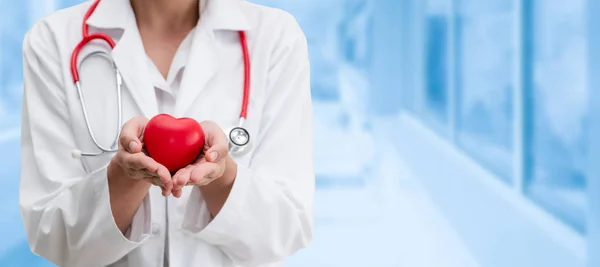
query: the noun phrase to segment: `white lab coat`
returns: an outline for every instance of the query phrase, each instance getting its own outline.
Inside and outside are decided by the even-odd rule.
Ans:
[[[20,205],[29,243],[33,252],[61,266],[91,267],[96,266],[161,266],[167,250],[171,267],[195,266],[282,266],[284,259],[310,242],[313,232],[313,201],[314,187],[312,121],[309,68],[306,38],[292,16],[280,10],[265,7],[238,0],[210,0],[205,6],[195,33],[189,58],[177,97],[174,116],[194,118],[199,121],[211,120],[226,128],[237,124],[242,98],[243,64],[237,30],[247,30],[252,69],[250,102],[246,126],[254,140],[253,150],[248,155],[234,158],[239,166],[235,184],[222,210],[212,221],[200,192],[196,187],[186,187],[180,199],[163,197],[159,188],[153,186],[135,215],[130,233],[126,236],[119,231],[113,219],[109,202],[106,168],[112,154],[91,158],[75,159],[71,157],[71,150],[96,151],[87,130],[69,69],[71,52],[81,38],[81,22],[90,2],[50,14],[34,25],[25,38],[23,47],[24,65],[24,92],[22,126],[22,156]],[[102,0],[88,22],[91,32],[106,32],[118,42],[112,53],[102,41],[88,45],[81,53],[80,58],[94,51],[109,51],[124,79],[123,96],[124,120],[140,115],[151,117],[157,114],[157,99],[147,70],[146,57],[129,0]],[[85,99],[93,130],[101,143],[109,145],[116,133],[116,100],[113,71],[109,64],[100,57],[93,57],[79,67]]]

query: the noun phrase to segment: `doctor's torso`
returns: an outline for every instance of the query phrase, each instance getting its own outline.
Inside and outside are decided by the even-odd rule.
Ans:
[[[199,121],[212,120],[224,129],[234,126],[238,123],[242,101],[244,70],[242,52],[237,29],[246,30],[251,61],[251,90],[248,109],[248,115],[245,125],[251,136],[258,137],[263,115],[263,108],[270,93],[266,89],[274,52],[282,41],[280,33],[284,31],[290,16],[282,11],[256,5],[239,0],[210,0],[196,28],[188,37],[189,47],[184,50],[185,57],[173,61],[183,65],[180,73],[172,80],[167,79],[166,88],[158,88],[156,71],[148,60],[128,0],[102,0],[89,22],[90,33],[98,32],[107,34],[115,40],[116,46],[113,51],[103,42],[92,42],[81,50],[78,61],[80,80],[90,125],[99,143],[109,147],[117,132],[117,104],[116,79],[111,59],[123,77],[122,96],[123,122],[140,115],[149,118],[159,113],[169,113],[176,117],[188,117]],[[207,244],[181,230],[182,218],[191,189],[185,187],[182,198],[163,198],[160,188],[152,187],[148,196],[152,207],[150,235],[143,244],[112,266],[163,266],[165,251],[168,255],[169,266],[233,266],[230,260],[216,247]],[[82,21],[90,2],[50,14],[34,27],[43,27],[45,33],[50,35],[59,56],[55,60],[59,62],[64,83],[64,103],[68,108],[68,119],[77,149],[87,152],[99,152],[88,132],[76,88],[72,82],[70,64],[72,51],[82,38]],[[107,165],[113,153],[97,157],[85,157],[73,160],[80,161],[87,172],[93,172]],[[253,152],[235,160],[242,165],[248,165]],[[105,56],[90,56],[81,64],[82,59],[97,51],[103,51]],[[235,4],[235,12],[225,10]],[[70,153],[70,151],[55,151],[55,153]],[[265,266],[281,266],[281,262],[275,264]],[[240,12],[244,15],[241,19],[236,12]]]
[[[122,77],[123,121],[141,115],[149,118],[159,113],[169,113],[176,117],[190,117],[198,121],[212,120],[224,129],[238,124],[242,103],[244,63],[238,35],[236,30],[214,30],[211,26],[212,17],[201,18],[197,26],[183,42],[189,41],[189,47],[178,52],[185,51],[185,57],[175,58],[172,64],[180,64],[184,67],[174,79],[176,86],[168,78],[167,87],[157,88],[162,91],[157,93],[156,71],[145,52],[133,15],[113,15],[106,9],[107,5],[128,5],[128,0],[103,0],[89,21],[90,33],[99,32],[108,34],[116,41],[116,47],[112,50],[103,42],[95,41],[83,47],[78,58],[78,63],[82,90],[91,126],[100,142],[106,146],[110,144],[116,133],[118,113],[115,74],[110,62],[112,58]],[[256,22],[249,21],[253,31],[247,31],[251,63],[251,90],[246,127],[252,136],[257,136],[265,97],[265,87],[273,49],[278,40],[271,33],[278,28],[276,22],[280,17],[279,11],[236,0],[224,0],[237,3],[248,14],[247,18],[257,18]],[[81,39],[81,22],[89,2],[55,13],[46,19],[48,27],[52,27],[60,54],[64,81],[72,80],[69,69],[72,51]],[[89,136],[75,86],[69,82],[65,82],[65,88],[73,130],[79,149],[83,151],[98,151]],[[111,154],[104,158],[83,159],[88,170],[93,170],[106,163]],[[90,54],[101,51],[107,54],[85,58]],[[127,25],[124,30],[114,29],[114,25]],[[167,97],[161,92],[170,91]],[[128,10],[120,12],[133,12]]]

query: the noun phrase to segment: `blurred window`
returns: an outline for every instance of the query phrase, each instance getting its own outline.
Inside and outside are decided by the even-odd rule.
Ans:
[[[512,182],[511,176],[512,164],[513,99],[514,79],[513,70],[515,55],[514,34],[515,16],[512,1],[496,0],[487,1],[473,0],[463,0],[458,2],[455,24],[456,60],[457,124],[457,135],[460,146],[507,182]]]
[[[58,4],[57,5],[56,9],[60,9],[65,8],[79,4],[85,1],[83,0],[58,0],[56,4]]]
[[[584,168],[586,155],[585,135],[587,124],[588,108],[587,104],[588,92],[586,77],[585,1],[581,0],[566,1],[558,0],[535,1],[534,18],[533,88],[531,88],[534,101],[532,110],[533,126],[532,132],[528,133],[533,141],[530,152],[533,158],[532,174],[526,189],[532,198],[579,230],[584,231],[584,212],[586,208],[586,180]]]
[[[448,14],[450,1],[444,0],[431,0],[427,2],[425,30],[426,28],[425,43],[425,104],[427,109],[437,122],[446,123],[448,119],[448,92],[449,86],[447,77],[448,61]]]
[[[19,2],[11,1],[2,1],[0,4],[0,98],[0,123],[17,116],[20,111],[20,107],[22,87],[22,42],[25,34],[28,29],[29,20],[27,5]]]
[[[414,1],[402,1],[399,22],[401,46],[400,45],[401,59],[400,63],[401,65],[400,81],[402,81],[402,95],[401,99],[402,108],[412,112],[417,112],[418,90],[418,85],[419,67],[416,66],[421,60],[418,50],[421,44],[421,35],[420,28],[417,23],[413,23],[419,19],[418,8],[419,4]]]
[[[21,2],[15,1],[0,1],[0,111],[0,129],[17,127],[20,119],[21,103],[23,88],[22,57],[22,44],[25,34],[34,23],[47,13],[52,11],[57,8],[63,8],[84,2],[81,0],[70,0],[42,1],[29,0]]]

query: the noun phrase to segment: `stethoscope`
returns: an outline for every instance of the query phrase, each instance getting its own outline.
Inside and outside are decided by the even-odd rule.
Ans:
[[[112,50],[116,44],[110,36],[100,33],[89,34],[87,22],[101,0],[96,0],[87,11],[84,17],[82,28],[83,38],[77,45],[72,53],[70,67],[72,78],[78,93],[80,103],[88,132],[93,142],[100,152],[83,152],[77,149],[72,151],[73,157],[92,156],[99,156],[104,154],[118,151],[118,141],[122,125],[122,99],[121,94],[123,81],[120,73],[114,61],[112,62],[116,78],[117,103],[118,107],[118,125],[116,135],[110,147],[106,147],[98,142],[91,127],[81,87],[77,63],[78,57],[81,49],[91,41],[100,39],[108,43]],[[245,32],[238,31],[243,55],[244,67],[244,74],[243,97],[238,126],[224,130],[229,140],[229,153],[233,155],[241,156],[247,153],[251,147],[249,132],[243,126],[246,118],[249,101],[250,85],[250,60]],[[81,65],[89,57],[103,52],[97,51],[86,55],[81,61]]]

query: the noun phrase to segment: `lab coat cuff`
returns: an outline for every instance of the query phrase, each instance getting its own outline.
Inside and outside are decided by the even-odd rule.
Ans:
[[[129,239],[121,232],[116,223],[111,209],[106,166],[95,173],[93,179],[94,183],[93,188],[95,188],[98,202],[97,206],[98,210],[97,215],[97,222],[95,232],[101,235],[100,239],[102,243],[105,243],[104,247],[110,250],[103,254],[107,257],[117,257],[117,255],[125,255],[135,248],[146,239],[141,233],[139,225],[132,225],[131,232],[131,239]],[[140,208],[145,210],[149,206],[142,204]],[[109,262],[115,262],[121,258],[109,259]],[[146,228],[150,228],[148,225]]]
[[[131,223],[128,233],[126,236],[130,241],[138,243],[142,241],[151,234],[151,220],[150,195],[148,194],[144,199],[140,206],[136,212]]]
[[[190,202],[187,206],[182,228],[198,238],[210,244],[217,245],[227,244],[230,241],[234,241],[236,237],[235,232],[236,227],[239,223],[240,215],[243,208],[244,198],[252,178],[250,170],[240,164],[238,167],[236,177],[229,195],[225,203],[217,215],[211,221],[211,215],[205,202],[201,195],[199,188],[194,188],[190,197]]]

